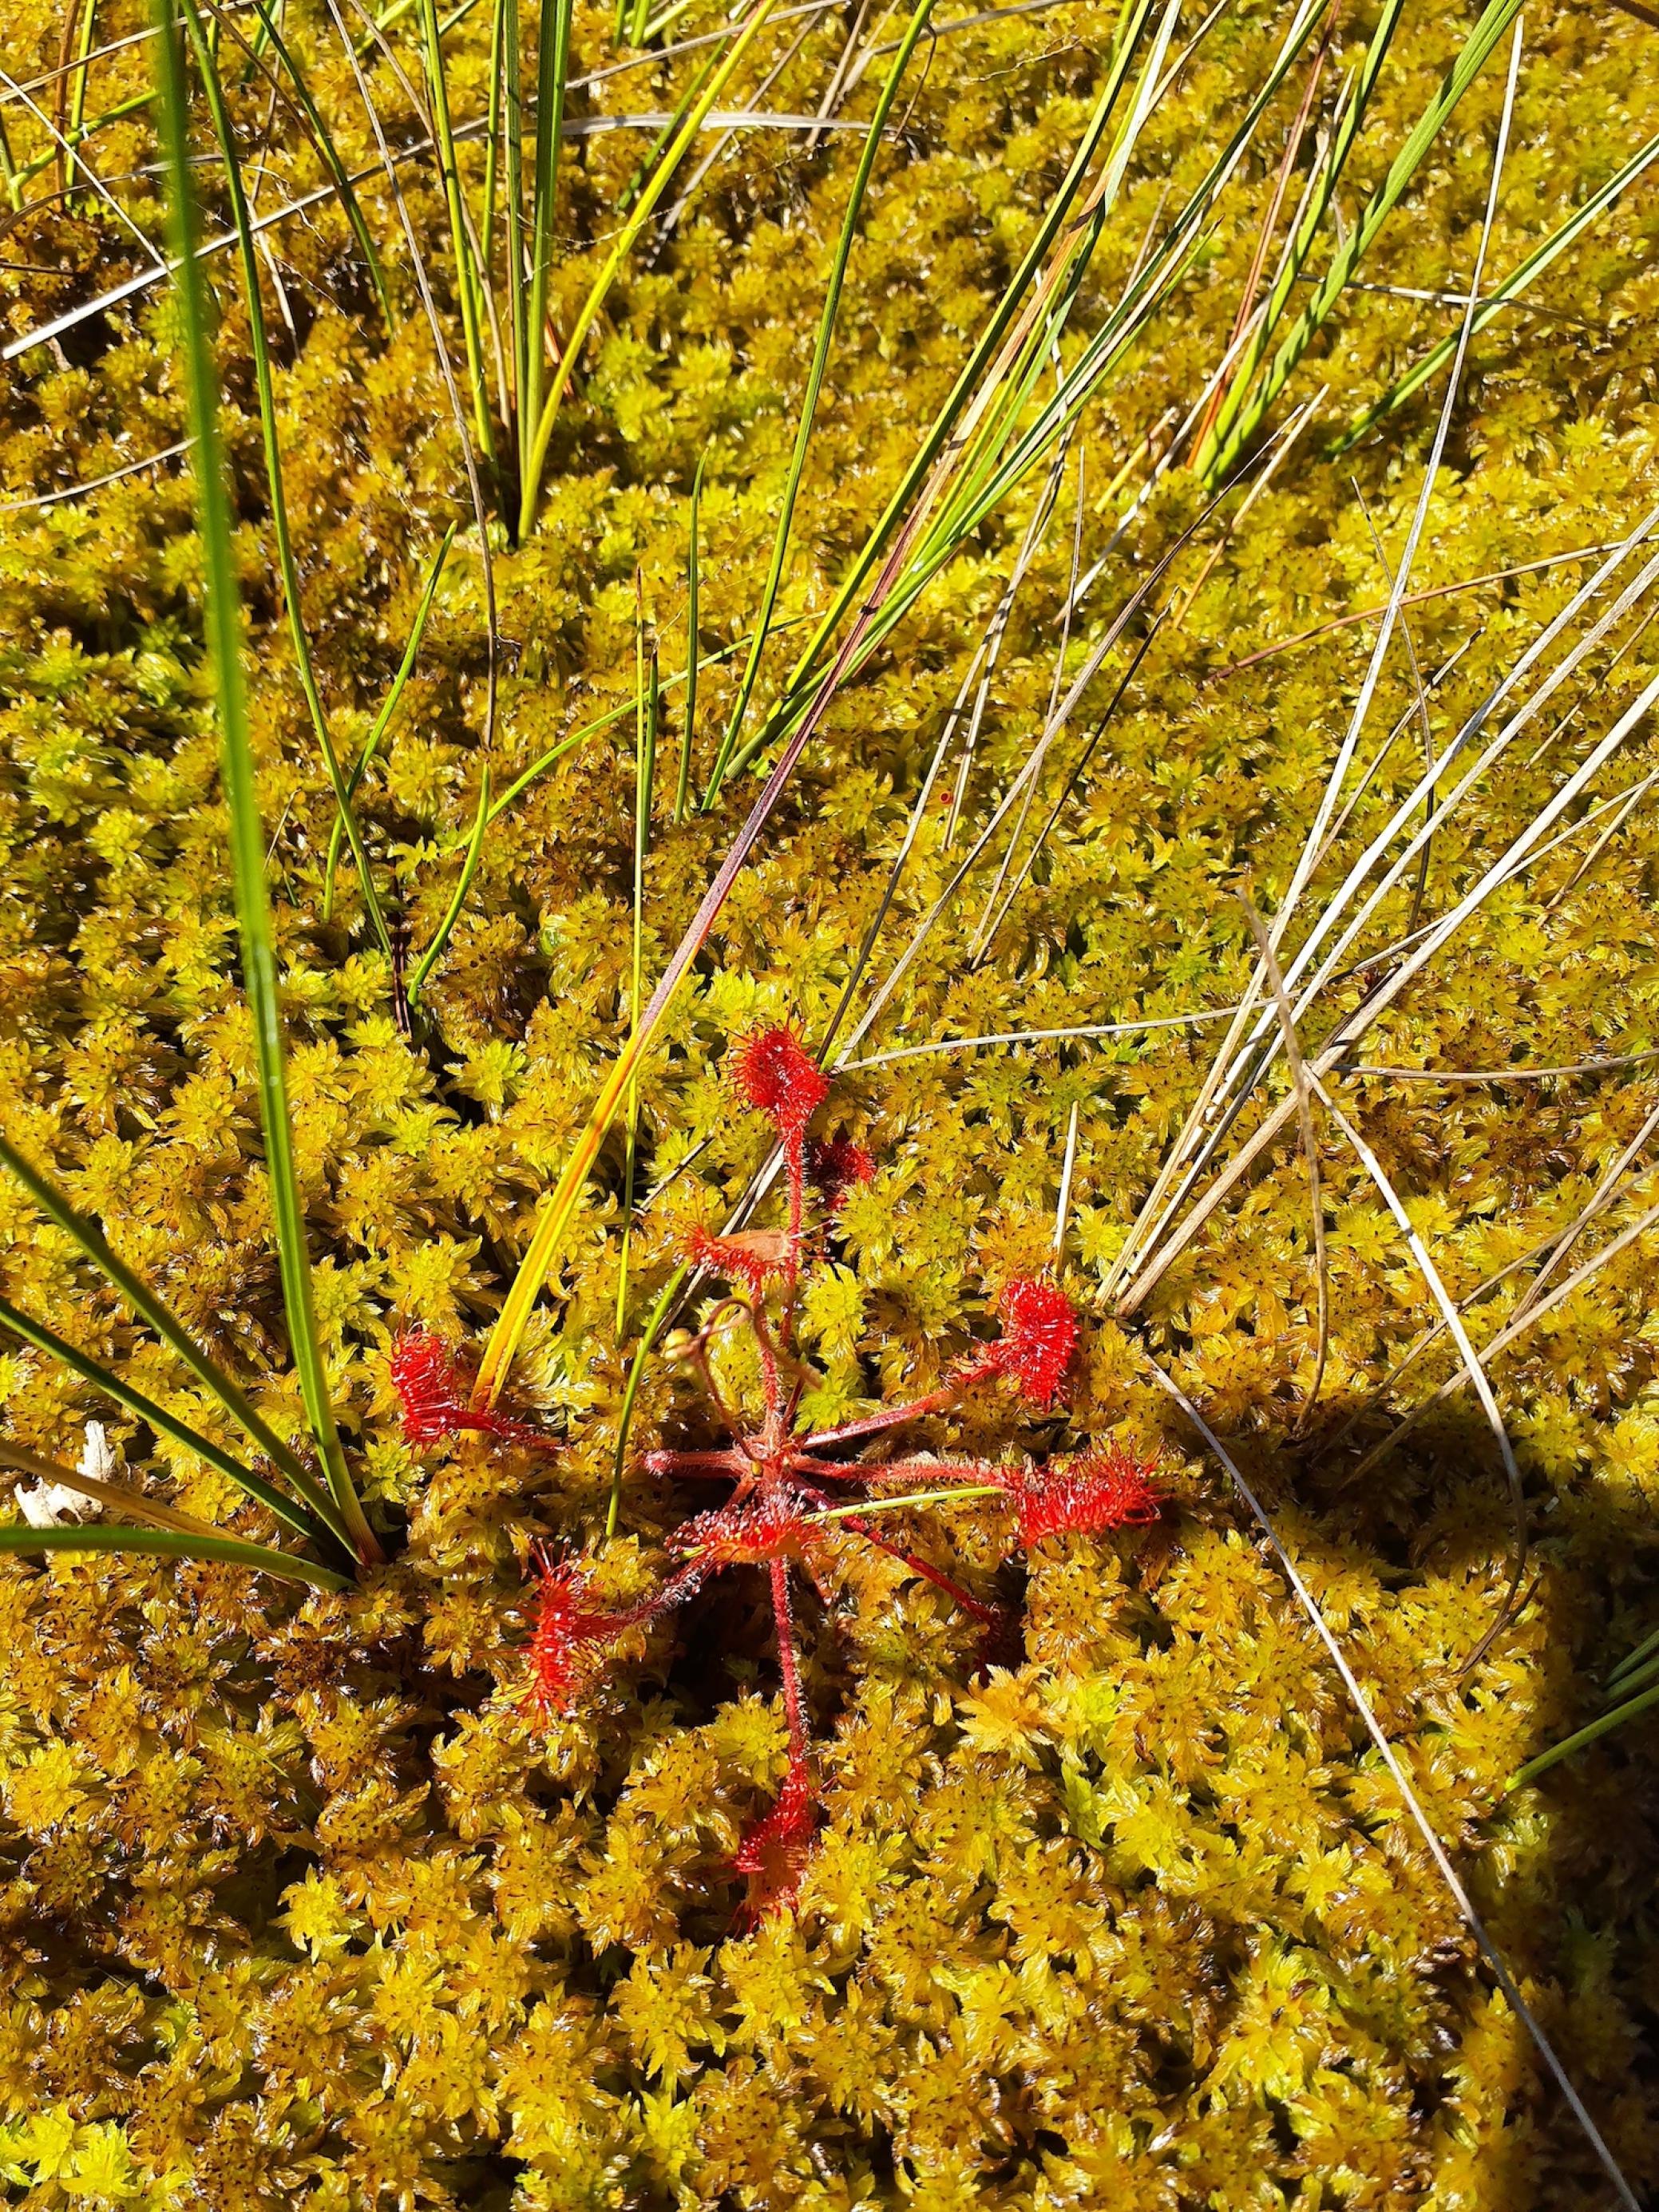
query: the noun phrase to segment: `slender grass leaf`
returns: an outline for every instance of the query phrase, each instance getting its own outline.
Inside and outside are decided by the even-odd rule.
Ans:
[[[310,1509],[343,1540],[343,1531],[327,1494],[319,1489],[291,1449],[258,1413],[235,1382],[205,1352],[150,1286],[113,1253],[100,1227],[72,1206],[64,1195],[5,1139],[0,1137],[0,1161],[23,1186],[41,1211],[71,1239],[137,1313],[201,1380],[259,1448],[269,1455]]]
[[[447,527],[428,573],[403,658],[348,781],[348,798],[354,799],[366,772],[375,757],[416,665],[441,573],[457,532],[453,522]],[[344,817],[337,813],[326,857],[323,909],[325,921],[331,915],[335,873],[344,830]]]
[[[700,587],[700,506],[708,456],[707,447],[699,459],[692,485],[689,532],[688,562],[687,647],[684,687],[684,725],[673,815],[676,827],[684,819],[695,744],[699,666]]]
[[[1577,240],[1659,156],[1659,136],[1655,136],[1482,301],[1473,320],[1473,334],[1478,334],[1523,295],[1533,281]],[[1396,410],[1450,359],[1459,340],[1455,331],[1422,358],[1379,401],[1360,416],[1332,448],[1334,454],[1343,454],[1386,416]]]
[[[261,1115],[290,1344],[308,1420],[340,1518],[360,1560],[378,1560],[380,1551],[351,1484],[334,1418],[315,1320],[304,1218],[295,1164],[288,1101],[275,941],[264,878],[265,840],[258,803],[240,648],[240,605],[232,544],[231,513],[223,467],[206,286],[196,250],[198,228],[191,189],[185,58],[169,0],[157,0],[163,152],[172,235],[204,557],[208,646],[221,726],[222,769],[230,824],[231,858],[246,988],[252,1015]]]
[[[780,0],[760,0],[733,38],[655,172],[622,225],[572,326],[551,385],[536,419],[521,487],[520,535],[526,538],[534,526],[541,480],[557,414],[585,344],[623,265],[701,125],[778,5]]]
[[[121,1527],[107,1524],[83,1524],[70,1528],[38,1529],[22,1525],[0,1526],[0,1552],[23,1555],[53,1553],[148,1556],[240,1565],[280,1578],[331,1592],[349,1589],[350,1578],[325,1566],[258,1544],[228,1537],[205,1536],[163,1528]]]
[[[321,699],[304,623],[298,571],[289,525],[270,360],[250,210],[241,178],[240,165],[222,82],[195,0],[179,0],[181,14],[202,76],[225,172],[241,267],[275,540],[296,666],[302,691],[357,867],[365,909],[390,963],[392,957],[392,939],[380,902]]]
[[[0,1297],[0,1324],[47,1356],[60,1361],[134,1416],[204,1460],[301,1536],[313,1541],[325,1541],[325,1530],[291,1499],[177,1416],[161,1407],[109,1369],[5,1299]]]
[[[932,15],[934,0],[918,0],[884,81],[856,169],[831,270],[803,399],[754,639],[731,715],[711,772],[703,805],[706,811],[714,805],[744,721],[762,660],[783,577],[795,508],[810,446],[850,258],[871,177],[901,82]]]

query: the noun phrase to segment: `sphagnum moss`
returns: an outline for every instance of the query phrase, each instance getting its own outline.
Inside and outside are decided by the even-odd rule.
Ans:
[[[771,549],[857,135],[741,134],[654,258],[624,270],[558,431],[539,528],[495,551],[501,641],[496,783],[618,708],[617,722],[568,753],[495,820],[453,946],[426,989],[431,1027],[410,1049],[349,866],[325,921],[331,798],[276,589],[245,316],[218,284],[250,681],[288,1028],[299,1170],[331,1389],[395,1564],[303,1605],[222,1565],[3,1565],[4,2172],[40,2205],[1594,2206],[1602,2185],[1545,2084],[1338,1686],[1194,1439],[1146,1382],[1140,1346],[1172,1364],[1265,1497],[1496,1936],[1638,2189],[1659,2181],[1649,2044],[1651,1782],[1642,1724],[1508,1798],[1507,1778],[1596,1699],[1588,1682],[1653,1626],[1648,1534],[1659,1455],[1641,1237],[1493,1365],[1529,1487],[1540,1577],[1480,1672],[1458,1679],[1502,1595],[1504,1522],[1493,1467],[1454,1400],[1357,1493],[1317,1455],[1436,1315],[1373,1188],[1326,1137],[1332,1347],[1322,1396],[1305,1181],[1292,1144],[1170,1270],[1133,1333],[1090,1310],[1069,1422],[1158,1453],[1169,1528],[1133,1545],[1072,1536],[1033,1555],[1024,1659],[972,1679],[972,1640],[927,1586],[879,1558],[851,1563],[835,1638],[811,1638],[802,1692],[818,1723],[821,1841],[796,1911],[736,1935],[728,1869],[787,1747],[763,1626],[738,1583],[544,1729],[518,1713],[530,1627],[522,1562],[536,1542],[596,1542],[604,1523],[631,1335],[616,1327],[622,1153],[605,1155],[514,1372],[517,1411],[558,1453],[403,1440],[390,1370],[395,1332],[477,1342],[624,1035],[633,969],[635,574],[665,671],[683,668],[690,493],[700,462],[698,788],[729,720]],[[168,452],[182,435],[174,318],[162,288],[21,356],[0,404],[0,1114],[283,1433],[298,1416],[235,977],[198,552],[175,454],[87,496],[27,503]],[[861,1055],[931,1041],[1066,1029],[1231,1003],[1255,957],[1233,881],[1262,908],[1288,879],[1364,666],[1364,624],[1287,642],[1387,599],[1439,391],[1419,393],[1339,465],[1322,447],[1445,335],[1474,253],[1501,71],[1478,79],[1283,404],[1328,387],[1310,430],[1165,627],[987,958],[968,955],[991,873],[947,908]],[[484,704],[483,597],[457,435],[388,212],[360,186],[388,264],[388,328],[349,222],[328,198],[264,235],[288,486],[310,641],[342,757],[355,757],[412,628],[444,531],[459,525],[399,714],[364,783],[363,819],[416,951],[441,920],[474,817]],[[900,1059],[837,1081],[834,1130],[878,1170],[850,1195],[799,1317],[827,1428],[928,1387],[959,1357],[985,1287],[1049,1261],[1061,1160],[1078,1109],[1064,1279],[1086,1309],[1208,1066],[1205,1030]],[[1120,19],[1079,3],[944,36],[908,86],[849,267],[778,618],[764,665],[794,653],[906,465],[1069,158]],[[690,1230],[735,1208],[758,1162],[720,1064],[730,1040],[785,1020],[824,1032],[926,766],[1002,589],[1029,503],[957,548],[905,627],[837,702],[640,1075],[640,1213],[630,1250],[630,1329],[650,1310]],[[1653,193],[1633,190],[1476,342],[1407,614],[1433,732],[1450,732],[1656,501]],[[1368,1057],[1418,1071],[1570,1066],[1653,1042],[1652,814],[1642,806],[1504,889],[1393,1013]],[[1552,1082],[1440,1086],[1385,1077],[1344,1087],[1460,1297],[1575,1218],[1655,1102],[1643,1067]],[[1641,24],[1616,13],[1529,9],[1491,268],[1500,278],[1653,135],[1659,86]],[[1144,440],[1192,405],[1231,328],[1303,78],[1165,312],[1081,428],[1083,574],[1143,481]],[[1069,533],[1040,543],[1011,617],[948,850],[927,810],[873,974],[892,963],[1023,765],[1050,693]],[[1255,10],[1226,15],[1150,119],[1084,286],[1076,327],[1093,328],[1283,35]],[[95,196],[50,198],[44,128],[21,101],[3,110],[22,216],[5,233],[0,289],[15,336],[137,264]],[[3,1291],[226,1443],[215,1406],[1,1182]],[[640,1471],[646,1452],[710,1440],[695,1391],[653,1359],[637,1399],[617,1584],[644,1584],[685,1509]],[[549,307],[568,329],[610,246],[607,214],[639,158],[637,137],[572,138]],[[730,841],[747,787],[671,823],[663,775],[646,876],[648,976],[674,944]],[[1559,782],[1546,729],[1435,839],[1431,913]],[[1352,190],[1381,176],[1468,27],[1410,12],[1389,53]],[[87,1393],[27,1349],[0,1356],[10,1433],[71,1462]],[[237,127],[295,198],[330,173],[281,102],[221,41]],[[131,1469],[184,1510],[255,1534],[274,1532],[189,1454],[111,1424]],[[373,138],[320,12],[288,27],[351,175],[374,171]],[[100,125],[88,155],[159,239],[149,126],[137,110]],[[1634,617],[1558,744],[1601,732],[1652,675]],[[766,96],[783,113],[816,110],[847,27],[810,20]],[[696,55],[572,92],[573,112],[668,112]],[[1168,470],[1121,550],[1157,558],[1202,511],[1194,480]],[[57,66],[64,11],[18,0],[4,66],[20,83]],[[147,87],[141,44],[94,63],[89,121]],[[1410,722],[1355,815],[1367,836],[1420,762]],[[995,1458],[1013,1440],[1005,1407],[970,1407],[942,1443]],[[435,174],[404,173],[412,222],[441,262],[447,216]],[[488,25],[456,31],[460,90],[481,102]],[[945,1565],[989,1586],[992,1540],[963,1526]],[[606,11],[578,9],[580,71],[614,58]],[[1338,28],[1326,91],[1359,58],[1370,15]],[[1396,656],[1369,735],[1413,703]],[[145,19],[123,0],[96,11],[94,44]],[[1650,771],[1644,732],[1601,798]],[[1199,533],[1183,588],[1213,550],[1229,509]]]

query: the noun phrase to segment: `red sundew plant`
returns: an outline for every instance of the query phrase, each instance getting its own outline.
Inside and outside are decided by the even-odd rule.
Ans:
[[[878,1529],[872,1516],[896,1507],[999,1497],[1012,1509],[1010,1553],[1065,1530],[1101,1531],[1155,1520],[1161,1509],[1148,1464],[1116,1447],[1042,1465],[1000,1466],[974,1459],[854,1461],[836,1455],[951,1404],[974,1388],[1007,1376],[1029,1401],[1046,1409],[1057,1399],[1078,1339],[1078,1317],[1062,1291],[1042,1277],[1010,1282],[1000,1299],[1002,1334],[965,1359],[933,1390],[830,1430],[801,1434],[797,1422],[805,1373],[794,1352],[794,1318],[806,1246],[807,1188],[816,1186],[832,1212],[849,1186],[873,1172],[869,1156],[845,1139],[810,1146],[806,1127],[830,1091],[827,1079],[792,1032],[777,1027],[750,1039],[733,1056],[733,1080],[744,1103],[769,1120],[782,1143],[788,1204],[785,1227],[720,1237],[696,1231],[687,1243],[690,1259],[733,1287],[686,1349],[732,1437],[725,1449],[647,1452],[647,1471],[678,1480],[730,1482],[726,1502],[684,1521],[671,1541],[682,1562],[635,1606],[611,1611],[593,1599],[590,1564],[538,1548],[538,1602],[524,1706],[535,1714],[569,1710],[618,1638],[650,1625],[728,1567],[758,1566],[769,1578],[788,1741],[787,1774],[773,1807],[743,1834],[733,1870],[747,1878],[749,1921],[794,1901],[817,1826],[793,1617],[792,1577],[804,1573],[830,1607],[830,1535],[849,1535],[900,1561],[983,1626],[987,1649],[998,1646],[1008,1616]],[[735,1323],[749,1328],[757,1357],[765,1409],[758,1427],[747,1427],[724,1402],[708,1358],[720,1331]],[[848,1486],[883,1486],[879,1496],[841,1504],[836,1493]]]

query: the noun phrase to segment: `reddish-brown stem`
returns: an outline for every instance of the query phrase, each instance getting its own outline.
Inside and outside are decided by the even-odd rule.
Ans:
[[[971,1461],[935,1461],[928,1459],[909,1459],[876,1464],[859,1464],[843,1470],[871,1484],[892,1481],[922,1482],[936,1487],[957,1484],[1006,1484],[1008,1469],[988,1462]]]
[[[799,1768],[804,1765],[805,1753],[805,1732],[787,1564],[781,1560],[772,1560],[769,1567],[789,1741],[791,1767]]]
[[[654,1449],[643,1455],[647,1472],[657,1476],[738,1480],[750,1472],[752,1462],[746,1455],[734,1449],[723,1451],[684,1451]]]
[[[786,1344],[791,1340],[802,1249],[805,1195],[805,1131],[797,1131],[784,1139],[785,1165],[788,1194],[787,1251],[784,1285],[783,1319],[781,1334]]]
[[[831,1431],[815,1433],[800,1440],[799,1449],[809,1453],[874,1434],[945,1408],[974,1384],[1000,1370],[994,1346],[929,1393],[899,1407],[887,1407]]]
[[[759,1357],[768,1419],[768,1435],[775,1436],[784,1421],[784,1401],[777,1350],[757,1299],[749,1314]]]
[[[987,1605],[926,1560],[882,1536],[867,1522],[848,1516],[844,1525],[874,1547],[902,1562],[907,1567],[945,1593],[966,1613],[989,1627],[1003,1619],[1002,1608]]]

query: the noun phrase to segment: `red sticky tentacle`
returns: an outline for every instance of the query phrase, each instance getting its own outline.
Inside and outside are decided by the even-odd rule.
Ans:
[[[667,1479],[715,1479],[737,1480],[750,1471],[750,1461],[735,1450],[714,1451],[680,1451],[660,1449],[646,1452],[642,1463],[647,1474]]]
[[[685,1247],[688,1256],[699,1269],[741,1285],[752,1299],[760,1297],[767,1283],[787,1273],[790,1255],[786,1233],[777,1231],[746,1231],[719,1236],[697,1225],[687,1234]]]
[[[732,1064],[733,1081],[748,1106],[770,1118],[781,1136],[800,1145],[811,1116],[829,1094],[829,1080],[792,1030],[780,1026],[751,1036],[737,1049]]]
[[[844,1525],[852,1532],[895,1559],[950,1596],[959,1607],[987,1626],[1000,1622],[1004,1616],[1004,1608],[982,1601],[930,1563],[879,1534],[870,1522],[860,1517],[843,1516]]]
[[[576,1691],[591,1677],[597,1652],[629,1631],[643,1627],[694,1593],[710,1572],[709,1564],[698,1559],[678,1570],[638,1604],[616,1612],[587,1602],[592,1585],[589,1568],[580,1559],[555,1559],[543,1545],[532,1549],[532,1562],[540,1578],[537,1619],[528,1650],[531,1679],[520,1708],[544,1719],[551,1713],[570,1711]]]
[[[889,1407],[828,1431],[817,1432],[799,1440],[799,1449],[814,1451],[865,1437],[945,1408],[974,1384],[997,1376],[1012,1376],[1027,1396],[1046,1408],[1057,1395],[1076,1345],[1079,1325],[1074,1307],[1060,1289],[1044,1278],[1018,1279],[1007,1286],[1000,1303],[1004,1322],[1003,1336],[982,1349],[932,1391],[897,1407]]]
[[[1163,1500],[1152,1480],[1155,1465],[1113,1443],[1100,1450],[1026,1471],[1010,1482],[1018,1545],[1024,1549],[1050,1535],[1070,1531],[1095,1533],[1157,1521],[1163,1512]]]
[[[468,1388],[447,1346],[432,1332],[415,1328],[400,1333],[394,1341],[389,1365],[391,1379],[400,1401],[404,1438],[417,1449],[467,1431],[486,1434],[507,1442],[547,1452],[556,1448],[554,1441],[529,1425],[470,1402]]]
[[[1044,1408],[1053,1404],[1068,1368],[1079,1336],[1079,1319],[1074,1307],[1058,1285],[1045,1278],[1016,1279],[1006,1285],[1000,1302],[1005,1332],[988,1356],[997,1371],[1012,1376],[1028,1397]]]

